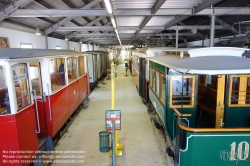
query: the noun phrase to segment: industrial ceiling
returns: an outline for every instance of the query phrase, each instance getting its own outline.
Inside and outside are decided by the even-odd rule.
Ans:
[[[250,31],[250,0],[108,0],[42,0],[0,0],[0,22],[5,22],[14,26],[18,25],[28,28],[34,29],[34,34],[36,29],[41,30],[42,35],[62,39],[68,38],[71,41],[95,44],[100,46],[127,45],[155,45],[166,46],[175,44],[176,34],[178,37],[178,43],[188,42],[207,39],[211,36],[211,18],[215,17],[214,32],[213,37],[217,38],[234,35],[245,34]],[[107,11],[106,6],[107,1],[111,4],[111,13]],[[116,21],[112,22],[112,18]]]

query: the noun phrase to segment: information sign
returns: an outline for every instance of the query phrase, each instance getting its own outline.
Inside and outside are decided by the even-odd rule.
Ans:
[[[112,122],[114,119],[115,123],[115,130],[121,130],[121,110],[106,110],[105,115],[106,113],[106,130],[111,130],[113,129]]]

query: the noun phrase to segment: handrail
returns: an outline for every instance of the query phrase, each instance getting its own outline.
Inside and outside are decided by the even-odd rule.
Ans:
[[[50,121],[52,121],[52,116],[51,105],[50,101],[49,88],[49,84],[47,84],[48,94],[48,99],[49,109]]]
[[[40,124],[39,119],[38,108],[37,103],[36,90],[35,89],[31,90],[34,92],[34,96],[35,104],[36,114],[37,124],[38,130],[36,130],[36,133],[40,133],[41,129],[40,131]]]
[[[174,112],[180,117],[191,117],[193,115],[191,114],[182,114],[176,109],[178,108],[173,108]]]
[[[181,124],[179,124],[179,127],[184,130],[191,132],[250,132],[250,128],[193,128],[187,127]]]

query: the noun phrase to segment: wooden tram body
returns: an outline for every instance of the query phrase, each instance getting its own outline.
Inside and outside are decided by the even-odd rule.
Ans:
[[[95,86],[102,76],[106,76],[108,67],[108,54],[106,50],[100,50],[98,51],[90,51],[84,52],[85,56],[86,54],[88,58],[88,67],[90,84],[91,86]]]
[[[250,59],[241,56],[246,49],[238,48],[215,48],[187,49],[170,49],[166,50],[165,55],[147,58],[149,62],[149,102],[156,111],[156,118],[154,121],[158,129],[162,129],[161,134],[157,134],[158,138],[162,135],[167,138],[161,144],[169,165],[188,166],[206,166],[237,165],[246,166],[250,165],[249,155],[250,133]],[[173,155],[173,158],[169,156]]]
[[[82,102],[86,99],[87,94],[90,92],[89,85],[89,78],[87,68],[87,57],[80,53],[74,51],[62,50],[21,49],[0,49],[0,71],[1,77],[0,81],[1,85],[0,94],[1,100],[0,129],[1,134],[0,141],[0,160],[5,161],[9,159],[4,157],[4,155],[11,155],[12,151],[16,151],[15,158],[13,165],[29,165],[21,161],[31,161],[38,157],[37,150],[53,150],[52,139],[60,130],[65,124],[69,122],[71,116]],[[23,152],[21,157],[16,156],[19,152]],[[9,165],[10,162],[3,163],[1,165]],[[42,144],[46,141],[46,145]]]
[[[147,47],[143,48],[132,51],[132,69],[131,73],[133,76],[134,82],[139,93],[145,103],[149,102],[148,101],[148,88],[149,72],[148,74],[149,65],[148,60],[145,58],[150,57],[162,55],[163,50],[167,49],[167,47],[161,47],[145,48]]]

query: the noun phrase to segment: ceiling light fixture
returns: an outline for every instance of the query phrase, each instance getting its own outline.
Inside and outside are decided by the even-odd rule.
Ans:
[[[65,36],[65,40],[68,41],[69,40],[67,36]]]
[[[79,41],[80,45],[82,42],[81,38]]]
[[[116,22],[114,16],[112,12],[112,7],[110,1],[111,0],[104,0],[105,4],[109,14],[112,24],[115,29],[116,34],[119,42],[121,46],[122,46],[118,31],[116,27]]]
[[[192,34],[196,34],[197,33],[197,29],[196,25],[192,28],[191,32]]]
[[[109,0],[104,0],[105,2],[106,7],[109,14],[113,13],[112,12],[112,10],[111,5]]]
[[[41,35],[42,34],[40,29],[36,27],[36,30],[35,34],[37,35]]]

